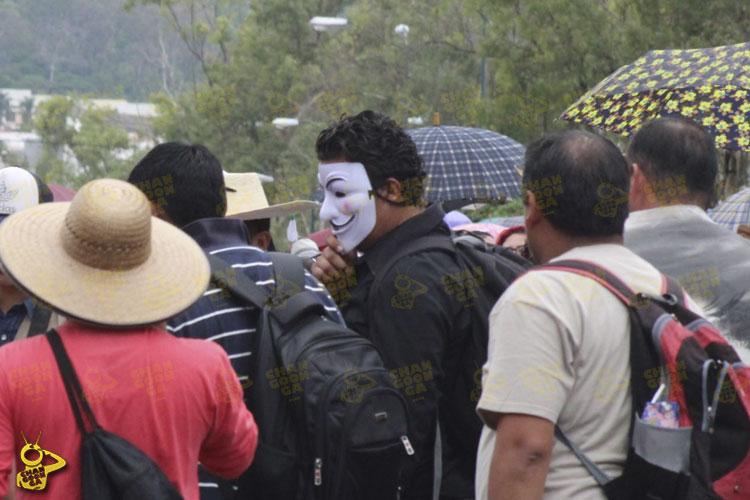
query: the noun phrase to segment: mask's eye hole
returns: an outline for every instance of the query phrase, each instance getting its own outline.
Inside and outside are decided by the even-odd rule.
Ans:
[[[346,194],[341,192],[335,192],[334,195],[338,198],[342,198],[346,196]]]

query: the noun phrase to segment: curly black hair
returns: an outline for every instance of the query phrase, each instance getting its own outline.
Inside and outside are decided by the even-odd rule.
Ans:
[[[411,137],[389,116],[370,110],[365,110],[356,115],[346,115],[320,133],[316,143],[316,153],[320,161],[343,159],[349,162],[358,162],[363,164],[374,189],[383,186],[388,178],[394,178],[401,182],[418,179],[422,181],[426,176],[423,162]]]

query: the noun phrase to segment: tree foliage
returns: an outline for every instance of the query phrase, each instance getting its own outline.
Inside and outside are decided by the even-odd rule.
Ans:
[[[161,16],[157,7],[148,6],[128,12],[123,9],[123,0],[0,0],[0,47],[0,87],[29,88],[38,93],[60,94],[73,92],[88,93],[98,97],[126,97],[132,100],[145,100],[151,92],[161,90],[175,94],[187,89],[195,64],[179,37]]]
[[[0,86],[13,78],[36,89],[96,91],[121,85],[125,95],[139,95],[151,91],[160,113],[153,126],[160,139],[201,142],[217,153],[227,171],[261,171],[282,180],[306,178],[301,191],[273,190],[273,202],[311,195],[316,186],[314,144],[317,133],[342,114],[372,108],[389,114],[406,126],[411,118],[430,126],[437,111],[442,123],[486,127],[526,143],[542,133],[570,126],[556,119],[563,110],[610,73],[652,49],[706,47],[747,41],[750,37],[750,3],[732,0],[443,0],[171,0],[34,0],[0,0],[3,19]],[[90,152],[80,141],[95,147],[117,149],[118,139],[104,116],[81,122],[81,131],[70,132],[55,116],[67,110],[61,101],[39,120],[47,153],[60,158],[59,143],[84,155]],[[349,19],[344,29],[315,31],[308,21],[315,16],[340,16]],[[282,117],[299,119],[297,127],[277,128],[271,122]],[[92,166],[108,164],[102,155],[85,161]],[[110,167],[92,167],[89,173],[112,171]],[[101,136],[92,132],[95,124],[102,129]],[[41,23],[49,24],[49,29],[33,29]]]
[[[114,110],[94,108],[88,101],[59,96],[41,103],[34,121],[34,126],[42,141],[42,157],[36,172],[44,179],[76,188],[91,180],[104,177],[113,178],[125,178],[132,165],[128,159],[135,155],[129,149],[129,138],[123,127],[116,120],[116,114]]]

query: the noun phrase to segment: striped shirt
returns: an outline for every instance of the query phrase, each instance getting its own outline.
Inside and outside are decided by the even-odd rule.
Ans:
[[[185,311],[169,320],[167,330],[178,337],[197,338],[215,342],[224,348],[243,387],[248,388],[253,369],[251,348],[260,312],[256,307],[233,299],[222,289],[210,287],[198,301]],[[229,265],[225,279],[231,280],[231,273],[241,272],[257,284],[269,290],[275,285],[271,259],[265,252],[248,244],[248,233],[242,221],[226,218],[212,218],[197,220],[181,228],[196,241],[207,254],[217,256]],[[332,320],[344,325],[342,316],[325,287],[306,271],[306,289],[316,293]],[[222,498],[215,478],[199,469],[199,478],[201,490],[201,500],[218,500]]]

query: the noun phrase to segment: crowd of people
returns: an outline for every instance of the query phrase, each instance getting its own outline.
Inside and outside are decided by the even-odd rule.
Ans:
[[[327,320],[349,328],[375,345],[407,405],[412,424],[405,446],[414,456],[400,476],[395,500],[603,499],[608,497],[578,456],[555,435],[557,427],[611,478],[621,475],[628,456],[634,408],[631,396],[630,317],[627,307],[597,280],[540,266],[569,259],[593,263],[610,271],[639,293],[662,295],[665,274],[679,279],[688,308],[716,323],[745,361],[750,359],[750,242],[710,221],[705,211],[713,202],[718,160],[712,137],[690,118],[667,116],[648,123],[634,135],[625,153],[600,135],[574,130],[545,135],[528,145],[522,172],[524,224],[497,236],[449,229],[441,204],[426,204],[420,197],[427,171],[412,139],[391,118],[369,110],[342,118],[321,132],[316,143],[319,182],[325,194],[319,216],[333,228],[323,250],[305,258],[305,292],[314,296]],[[216,155],[199,144],[167,143],[157,145],[136,164],[125,181],[100,178],[83,186],[70,203],[55,203],[44,181],[17,166],[0,169],[0,498],[82,499],[81,431],[46,331],[55,328],[80,380],[85,399],[101,427],[128,440],[153,460],[185,499],[217,500],[237,496],[239,484],[263,446],[253,414],[264,401],[246,397],[252,385],[265,383],[254,367],[265,312],[228,293],[211,274],[208,257],[220,257],[227,265],[224,281],[239,273],[272,295],[282,285],[268,251],[275,249],[269,230],[270,219],[310,205],[269,206],[255,174],[225,174]]]

